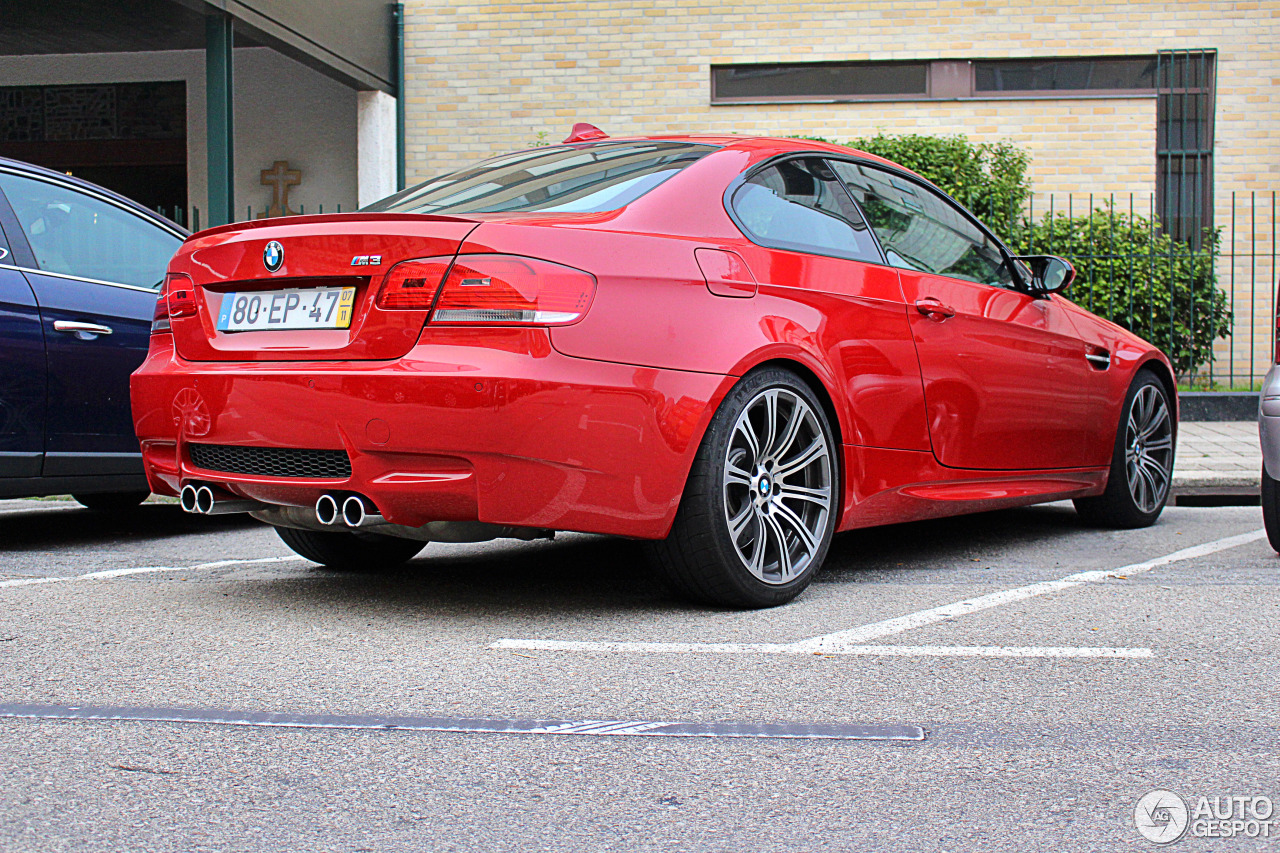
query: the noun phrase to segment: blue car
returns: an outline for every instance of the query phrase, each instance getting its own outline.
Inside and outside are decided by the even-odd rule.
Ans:
[[[146,356],[157,297],[169,261],[188,233],[184,229],[122,196],[76,178],[17,161],[0,158],[0,498],[68,494],[92,509],[121,509],[136,505],[149,494],[130,412],[129,377]]]

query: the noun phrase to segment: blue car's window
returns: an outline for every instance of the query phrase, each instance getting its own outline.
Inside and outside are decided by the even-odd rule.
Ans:
[[[0,184],[14,211],[42,271],[96,280],[157,289],[163,281],[168,263],[182,242],[181,238],[122,208],[69,188],[49,182],[0,171]]]
[[[435,178],[365,207],[365,211],[409,213],[474,213],[528,211],[600,212],[620,209],[716,148],[701,144],[655,141],[651,142],[607,142],[538,148],[488,160],[463,170]]]
[[[757,172],[734,193],[731,203],[734,213],[747,236],[760,245],[879,263],[883,262],[867,224],[823,160],[787,160]]]
[[[866,215],[867,219],[884,247],[889,263],[894,266],[1007,288],[1016,286],[1001,249],[970,218],[940,195],[923,186],[873,167],[845,162],[833,162],[833,166]]]

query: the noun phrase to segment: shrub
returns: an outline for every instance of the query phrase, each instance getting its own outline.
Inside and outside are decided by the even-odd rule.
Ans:
[[[1217,288],[1215,262],[1220,232],[1206,228],[1200,251],[1163,233],[1148,217],[1118,211],[1108,202],[1083,215],[1072,217],[1059,213],[1035,223],[1020,233],[1012,248],[1022,253],[1055,254],[1068,258],[1077,268],[1077,277],[1067,296],[1078,304],[1146,338],[1166,353],[1180,376],[1189,376],[1212,359],[1213,339],[1230,337],[1232,317],[1226,294]]]

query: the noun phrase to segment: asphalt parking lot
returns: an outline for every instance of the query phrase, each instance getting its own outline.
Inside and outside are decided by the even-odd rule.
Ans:
[[[569,534],[551,542],[428,547],[411,565],[381,574],[342,574],[318,570],[290,553],[269,529],[241,517],[192,518],[171,505],[150,505],[122,521],[54,501],[0,501],[0,850],[137,850],[1157,850],[1134,829],[1134,802],[1154,788],[1198,796],[1264,795],[1280,801],[1280,730],[1275,685],[1280,682],[1280,561],[1263,540],[1258,508],[1169,508],[1155,528],[1119,533],[1082,527],[1068,503],[839,535],[818,581],[793,605],[759,612],[704,611],[678,602],[653,579],[635,543]],[[1276,839],[1183,838],[1178,850],[1274,850]]]

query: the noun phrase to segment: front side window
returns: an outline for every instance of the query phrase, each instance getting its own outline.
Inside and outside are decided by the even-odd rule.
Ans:
[[[600,212],[620,209],[715,149],[715,145],[654,141],[650,142],[606,142],[537,148],[488,160],[471,167],[427,181],[368,206],[365,211],[430,214],[435,213],[454,214],[529,211]]]
[[[153,289],[158,289],[164,278],[168,263],[181,244],[182,238],[141,217],[107,202],[61,185],[0,171],[0,186],[8,200],[29,243],[41,271]]]
[[[845,162],[834,162],[833,167],[864,211],[868,221],[884,248],[889,263],[894,266],[1007,288],[1015,286],[1001,248],[966,215],[940,195],[924,186],[877,168]]]
[[[815,158],[788,160],[757,172],[734,192],[731,202],[733,212],[747,236],[755,242],[765,246],[880,263],[882,259],[867,224],[842,188],[835,174],[824,160]]]

